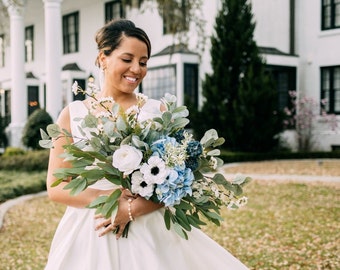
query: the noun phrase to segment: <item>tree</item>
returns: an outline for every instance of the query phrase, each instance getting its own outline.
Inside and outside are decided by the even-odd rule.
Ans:
[[[277,106],[277,93],[269,76],[265,71],[265,64],[259,54],[259,50],[253,36],[255,25],[251,11],[251,4],[246,0],[223,0],[222,8],[216,18],[215,25],[215,33],[211,38],[211,62],[213,73],[207,74],[203,83],[203,94],[205,101],[200,112],[200,117],[193,120],[195,131],[215,128],[226,140],[226,148],[237,151],[250,151],[259,152],[272,150],[279,143],[276,135],[282,131],[282,121],[280,117],[280,113],[276,112]]]
[[[41,129],[45,129],[47,125],[52,124],[53,120],[49,114],[43,109],[36,109],[28,118],[27,122],[24,128],[23,133],[22,141],[25,146],[32,149],[42,149],[39,145],[39,140],[41,139],[40,130]]]
[[[205,25],[206,21],[204,19],[202,7],[203,3],[203,0],[123,0],[122,3],[127,6],[140,8],[141,12],[152,9],[156,7],[158,14],[162,17],[164,25],[162,26],[166,28],[167,34],[171,34],[173,37],[173,44],[181,44],[188,45],[190,35],[188,30],[191,29],[197,32],[198,39],[196,49],[198,53],[203,53],[206,43]]]
[[[309,152],[318,149],[317,141],[315,137],[323,134],[317,134],[321,131],[317,128],[318,124],[318,121],[323,123],[322,131],[324,132],[327,130],[331,132],[337,132],[338,125],[335,114],[328,114],[325,108],[328,102],[325,98],[318,102],[313,98],[302,95],[298,96],[296,91],[289,91],[289,95],[291,100],[290,106],[284,109],[285,118],[284,123],[284,128],[288,130],[291,129],[295,130],[297,142],[297,150],[301,152]]]

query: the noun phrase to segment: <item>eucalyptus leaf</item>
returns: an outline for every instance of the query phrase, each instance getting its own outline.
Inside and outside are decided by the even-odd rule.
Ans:
[[[40,127],[40,133],[42,140],[50,140],[50,136],[42,129]]]
[[[93,150],[98,152],[100,151],[102,147],[101,141],[98,137],[94,137],[94,135],[90,140],[90,145],[92,146]]]
[[[39,144],[42,148],[46,148],[48,149],[53,148],[53,144],[52,140],[39,140]]]
[[[127,129],[127,125],[125,121],[122,117],[118,117],[116,123],[116,128],[120,131],[125,131]]]
[[[200,141],[203,146],[205,147],[209,147],[212,143],[218,139],[218,135],[216,130],[215,129],[211,129],[207,131],[206,131],[204,135],[201,139]]]
[[[224,144],[225,140],[225,139],[221,137],[219,138],[218,139],[214,141],[213,146],[214,147],[220,146],[220,145]]]
[[[187,240],[188,239],[188,235],[187,234],[183,229],[178,223],[174,223],[173,225],[174,229],[179,236]]]
[[[95,180],[102,179],[104,177],[105,173],[103,170],[97,169],[93,169],[91,170],[84,170],[80,175],[85,178],[91,180]]]
[[[167,111],[166,111],[164,112],[163,112],[162,116],[163,124],[164,126],[168,126],[171,121],[172,117],[172,116],[171,112]]]
[[[46,130],[49,136],[53,138],[56,138],[61,135],[60,127],[56,124],[51,124],[47,126]]]
[[[178,220],[180,224],[185,230],[190,231],[191,229],[190,223],[189,222],[185,214],[180,208],[176,208],[176,213],[175,211],[176,217]]]
[[[51,184],[50,188],[51,187],[55,187],[58,186],[62,181],[63,183],[63,179],[59,179],[55,181]]]
[[[236,174],[233,180],[232,181],[233,184],[237,184],[240,185],[244,183],[245,181],[249,180],[249,177],[245,176],[241,174]]]
[[[98,118],[91,114],[87,114],[84,119],[84,124],[85,122],[86,127],[91,128],[97,128],[98,124]]]
[[[104,203],[105,203],[106,199],[107,201],[108,196],[103,195],[105,196],[100,196],[98,197],[87,206],[89,208],[96,208],[100,205]]]
[[[170,230],[171,224],[171,217],[170,219],[171,214],[169,209],[165,209],[164,215],[164,219],[165,225],[168,230]]]
[[[219,156],[220,154],[220,150],[218,149],[214,149],[210,151],[206,154],[209,156]]]
[[[221,216],[214,212],[206,212],[206,215],[211,218],[216,220],[223,221],[223,218]]]
[[[75,196],[77,195],[87,188],[87,182],[85,178],[78,177],[78,178],[73,179],[63,188],[66,189],[71,189],[70,194],[70,195]]]
[[[169,126],[170,129],[171,127],[171,130],[174,130],[183,128],[189,124],[190,120],[186,118],[178,118],[174,120]]]
[[[180,106],[176,108],[172,111],[172,117],[173,119],[181,117],[187,117],[189,116],[189,112],[186,106]]]

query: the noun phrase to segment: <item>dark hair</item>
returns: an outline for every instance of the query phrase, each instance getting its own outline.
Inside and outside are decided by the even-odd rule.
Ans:
[[[135,26],[135,25],[132,21],[124,19],[120,19],[116,20],[112,20],[105,24],[96,34],[95,38],[97,45],[98,50],[103,52],[106,56],[110,55],[112,51],[116,49],[120,44],[123,36],[136,38],[146,44],[148,53],[148,58],[150,58],[151,50],[151,44],[149,39],[146,33],[141,29]],[[96,65],[99,67],[101,67],[97,56]]]

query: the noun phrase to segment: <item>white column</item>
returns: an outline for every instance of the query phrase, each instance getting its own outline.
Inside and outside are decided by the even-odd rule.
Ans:
[[[13,146],[18,147],[22,146],[21,140],[22,136],[22,131],[27,119],[27,112],[28,108],[27,99],[27,88],[25,82],[25,65],[24,28],[24,22],[23,18],[24,8],[24,4],[20,5],[9,1],[3,1],[8,10],[10,18],[10,48],[11,82],[11,121],[9,128],[10,145]]]
[[[45,16],[45,44],[46,48],[45,52],[46,76],[46,110],[51,116],[55,121],[62,108],[62,96],[61,67],[62,45],[61,17],[61,4],[62,0],[43,0],[44,4]]]

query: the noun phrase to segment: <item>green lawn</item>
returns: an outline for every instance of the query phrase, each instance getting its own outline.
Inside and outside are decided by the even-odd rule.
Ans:
[[[311,184],[287,183],[268,181],[254,181],[246,187],[249,203],[243,208],[235,211],[226,210],[222,213],[225,219],[221,227],[210,226],[204,229],[208,234],[246,264],[250,269],[309,269],[340,269],[340,232],[339,222],[340,210],[339,196],[340,184],[324,185],[315,183]],[[0,269],[43,269],[52,237],[57,224],[64,210],[64,206],[55,204],[44,198],[39,198],[14,207],[6,215],[4,226],[0,233]]]

